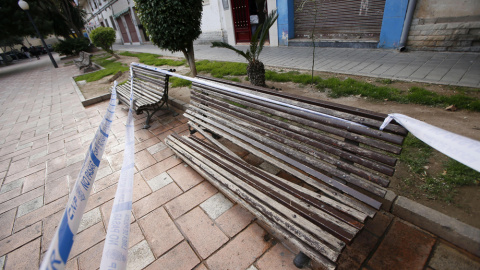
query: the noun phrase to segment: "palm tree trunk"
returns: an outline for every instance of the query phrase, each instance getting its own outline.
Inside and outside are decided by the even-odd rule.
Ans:
[[[265,70],[264,65],[260,60],[255,60],[251,62],[250,61],[247,67],[247,74],[251,84],[256,86],[260,86],[264,87],[265,85]]]

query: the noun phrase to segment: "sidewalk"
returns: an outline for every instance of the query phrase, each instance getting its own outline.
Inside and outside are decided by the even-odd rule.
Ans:
[[[58,224],[90,143],[108,105],[107,101],[83,108],[69,78],[80,73],[74,65],[66,66],[60,60],[58,69],[53,68],[48,58],[44,56],[40,61],[18,63],[12,66],[0,68],[0,179],[0,269],[37,269]],[[232,203],[177,157],[163,142],[164,138],[173,132],[188,134],[187,119],[180,115],[156,115],[149,130],[142,129],[145,115],[135,116],[135,174],[128,262],[128,269],[247,269],[251,270],[296,269],[292,263],[294,255],[275,239],[264,237],[267,233],[251,215],[238,205]],[[343,252],[338,263],[338,269],[480,269],[480,259],[423,230],[385,212],[379,212],[373,220],[367,221],[365,228]],[[105,152],[66,269],[98,269],[123,158],[125,123],[127,111],[118,106]]]
[[[315,55],[315,70],[329,72],[363,76],[441,84],[480,88],[480,53],[442,52],[426,52],[416,51],[404,53],[400,53],[394,50],[337,48],[316,48]],[[270,47],[266,46],[260,56],[261,61],[268,66],[311,70],[313,47]],[[239,62],[245,62],[244,58],[229,50],[220,48],[211,48],[207,45],[195,45],[195,59],[200,60],[209,60]],[[113,45],[114,50],[154,53],[169,56],[184,57],[182,52],[171,53],[160,49],[153,45]],[[237,48],[244,50],[248,48],[247,46],[237,46]]]

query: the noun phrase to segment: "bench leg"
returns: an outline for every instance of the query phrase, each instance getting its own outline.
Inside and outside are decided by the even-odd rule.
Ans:
[[[150,111],[145,111],[147,112],[147,116],[144,127],[143,128],[143,129],[147,129],[151,127],[149,124],[149,123],[151,119],[151,118],[156,111],[154,111],[151,113],[148,112]]]
[[[293,261],[294,265],[298,268],[302,269],[304,267],[309,263],[310,259],[310,258],[306,256],[303,252],[299,252],[295,257]]]

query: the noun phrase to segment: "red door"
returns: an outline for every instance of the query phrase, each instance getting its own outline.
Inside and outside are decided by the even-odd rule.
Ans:
[[[236,42],[250,42],[251,38],[251,31],[250,22],[249,7],[248,0],[231,0],[232,12],[233,17],[234,27]]]
[[[132,40],[132,42],[139,42],[138,36],[135,28],[132,21],[130,14],[126,14],[124,17],[127,24],[128,30],[130,34],[130,36]]]
[[[126,30],[123,23],[121,19],[121,17],[117,17],[116,20],[118,24],[120,31],[122,35],[122,37],[124,41],[124,43],[130,43],[130,41],[127,34]]]

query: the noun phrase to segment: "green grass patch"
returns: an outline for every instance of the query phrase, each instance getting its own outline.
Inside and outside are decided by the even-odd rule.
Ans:
[[[478,185],[480,180],[480,173],[452,159],[448,159],[444,165],[445,171],[439,175],[431,176],[427,176],[424,183],[419,187],[426,193],[428,199],[440,199],[450,203],[452,203],[457,192],[455,187],[464,186],[471,186]]]
[[[450,158],[443,164],[444,171],[436,173],[436,175],[431,175],[427,174],[426,169],[432,156],[433,152],[432,148],[410,134],[405,139],[402,153],[399,159],[409,167],[410,171],[417,175],[416,182],[410,179],[403,180],[407,186],[416,186],[423,191],[427,198],[432,199],[439,199],[447,202],[452,203],[457,192],[456,188],[460,186],[466,186],[479,185],[480,181],[480,173]]]
[[[197,72],[201,72],[210,73],[214,77],[219,78],[223,78],[226,76],[243,76],[247,74],[246,69],[248,64],[243,63],[223,62],[215,61],[201,60],[196,63]]]
[[[125,80],[117,84],[117,86],[123,85],[130,82],[130,80],[128,79],[126,80]]]
[[[192,84],[192,82],[188,80],[183,79],[176,77],[171,76],[169,79],[170,84],[171,82],[171,86],[172,88],[179,87],[186,87],[186,86],[190,87]]]
[[[390,79],[377,79],[376,82],[386,84],[392,84],[394,81]]]
[[[97,81],[107,76],[115,74],[119,71],[123,72],[129,70],[129,67],[125,64],[118,62],[115,60],[106,60],[112,56],[104,56],[101,55],[92,57],[92,61],[95,61],[99,65],[105,68],[105,69],[90,73],[81,75],[75,78],[75,81],[80,81],[85,80],[89,82]]]
[[[480,173],[450,158],[445,165],[445,170],[447,171],[443,174],[440,176],[446,181],[457,186],[478,185],[480,181]]]
[[[147,53],[136,53],[126,52],[128,51],[119,53],[120,55],[133,57],[137,57],[141,63],[148,65],[155,66],[161,66],[165,65],[172,66],[180,66],[185,64],[187,62],[184,60],[178,60],[168,59],[158,58],[163,56],[155,54]]]
[[[402,161],[410,168],[413,173],[419,174],[424,171],[424,167],[428,164],[430,156],[432,155],[433,149],[429,146],[423,142],[412,135],[408,133],[408,135],[405,139],[402,152],[399,158]]]
[[[297,71],[291,71],[283,73],[274,72],[274,71],[267,70],[265,76],[267,81],[282,82],[291,82],[298,83],[304,85],[311,84],[312,82],[312,76],[308,74],[303,74]],[[313,79],[313,83],[319,84],[322,80],[320,77],[314,75]]]
[[[236,82],[240,82],[239,83],[242,81],[238,78],[234,77],[225,77],[224,79]]]

